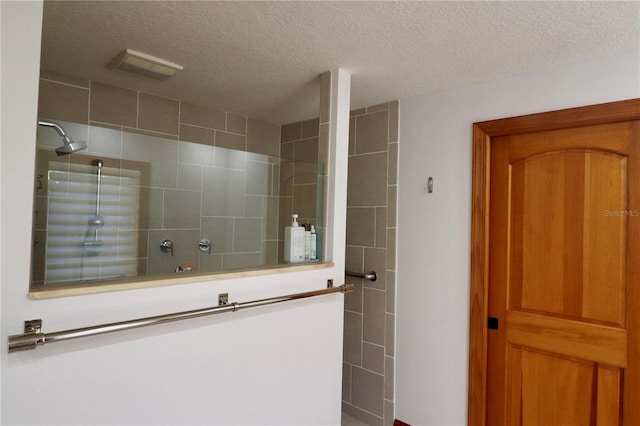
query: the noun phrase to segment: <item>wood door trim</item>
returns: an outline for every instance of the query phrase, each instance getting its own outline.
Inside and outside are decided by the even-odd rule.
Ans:
[[[628,100],[508,118],[474,123],[473,128],[472,195],[470,305],[468,426],[484,426],[486,422],[487,334],[488,302],[489,184],[491,141],[493,137],[512,135],[533,132],[634,120],[640,120],[640,99]],[[638,334],[640,325],[633,321],[627,325]]]

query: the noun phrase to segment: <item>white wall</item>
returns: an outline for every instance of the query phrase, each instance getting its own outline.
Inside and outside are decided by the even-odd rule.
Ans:
[[[42,318],[47,332],[216,305],[218,293],[228,292],[232,302],[323,288],[329,278],[341,285],[344,266],[344,247],[333,247],[334,268],[232,280],[199,283],[35,301],[28,300],[31,212],[34,164],[42,2],[0,2],[2,47],[1,52],[2,116],[0,169],[1,293],[1,424],[340,424],[343,295],[337,294],[211,317],[55,344],[26,352],[7,354],[7,336],[22,333],[24,319]],[[346,207],[339,199],[334,205],[334,224],[344,232]],[[341,93],[341,102],[346,102],[344,121],[348,122],[348,83],[346,93]],[[347,144],[348,132],[338,129],[339,143]]]
[[[632,51],[590,61],[408,99],[401,100],[400,127],[397,314],[396,418],[413,425],[466,425],[468,357],[468,331],[469,309],[472,122],[640,97],[640,75],[639,52]],[[434,194],[424,194],[423,188],[429,175],[434,177]]]

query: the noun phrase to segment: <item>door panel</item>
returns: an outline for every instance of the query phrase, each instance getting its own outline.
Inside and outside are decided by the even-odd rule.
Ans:
[[[570,317],[622,325],[626,278],[626,216],[616,214],[628,211],[626,196],[627,178],[625,157],[604,151],[575,150],[555,151],[517,162],[511,166],[511,219],[514,229],[511,235],[511,308],[543,312]]]
[[[488,314],[498,319],[498,329],[489,331],[487,338],[487,364],[486,425],[619,425],[623,415],[626,368],[637,371],[638,360],[629,356],[638,347],[635,338],[629,345],[627,316],[640,314],[627,311],[629,286],[639,284],[629,279],[628,259],[639,259],[640,226],[630,221],[639,221],[637,200],[640,183],[633,165],[640,164],[637,136],[638,122],[623,122],[492,138],[489,177],[490,182],[488,264]]]

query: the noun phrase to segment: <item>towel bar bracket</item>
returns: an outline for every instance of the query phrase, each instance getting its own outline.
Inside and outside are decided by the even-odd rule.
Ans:
[[[32,333],[41,333],[42,329],[42,320],[40,319],[36,319],[32,320],[26,320],[24,323],[24,332],[25,334]]]

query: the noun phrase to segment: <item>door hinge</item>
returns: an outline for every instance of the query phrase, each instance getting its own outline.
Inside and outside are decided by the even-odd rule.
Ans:
[[[494,330],[498,330],[499,326],[499,323],[498,318],[494,317],[488,317],[488,328]]]

